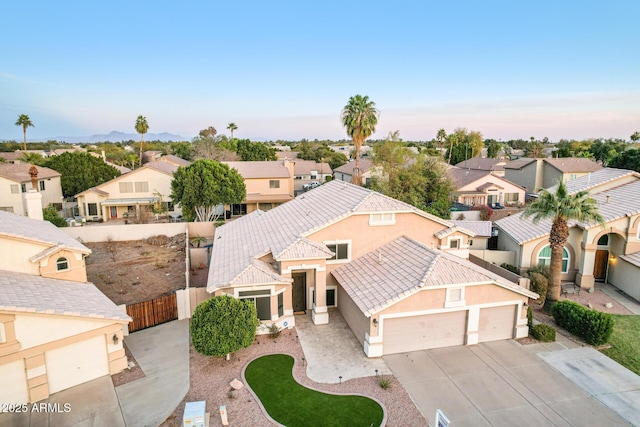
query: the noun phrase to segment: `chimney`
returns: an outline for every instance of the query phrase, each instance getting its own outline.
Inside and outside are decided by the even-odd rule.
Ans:
[[[31,177],[31,181],[32,187],[35,191],[38,191],[38,182],[37,178],[38,174],[38,170],[35,165],[32,165],[29,170],[29,173]]]
[[[33,164],[29,170],[31,177],[32,188],[23,194],[23,203],[26,215],[30,218],[39,220],[43,220],[42,205],[42,194],[38,190],[38,179],[37,181],[38,170]]]

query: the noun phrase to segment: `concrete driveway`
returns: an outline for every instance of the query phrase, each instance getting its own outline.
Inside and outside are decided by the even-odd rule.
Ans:
[[[623,399],[612,399],[622,404],[624,418],[619,415],[587,391],[550,365],[558,361],[551,356],[546,356],[551,364],[546,363],[537,353],[555,354],[548,351],[550,347],[539,344],[524,346],[510,339],[468,347],[462,346],[413,352],[387,356],[383,358],[387,365],[402,384],[425,417],[433,426],[436,409],[442,409],[455,426],[590,426],[629,426],[631,417],[637,416],[638,406],[634,407],[633,394],[625,394]],[[606,379],[608,367],[603,366],[602,376]],[[581,378],[591,378],[582,371]]]

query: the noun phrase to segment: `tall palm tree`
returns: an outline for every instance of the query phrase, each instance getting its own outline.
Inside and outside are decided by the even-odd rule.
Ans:
[[[352,138],[355,148],[355,167],[351,182],[358,185],[362,184],[361,172],[359,167],[360,153],[362,145],[366,139],[374,133],[380,113],[375,106],[375,102],[369,100],[368,96],[362,96],[358,94],[349,98],[348,104],[343,109],[341,115],[341,120],[343,125],[346,129],[347,134]]]
[[[34,127],[34,126],[28,115],[24,114],[21,114],[15,124],[15,125],[20,126],[22,126],[23,130],[24,140],[24,150],[27,150],[26,143],[26,136],[27,128],[30,127]]]
[[[560,298],[563,248],[566,244],[569,233],[568,222],[574,220],[589,224],[598,223],[605,229],[604,217],[599,213],[597,201],[591,197],[587,191],[580,191],[574,194],[569,194],[564,183],[560,181],[554,194],[547,190],[541,190],[538,198],[523,212],[522,219],[531,217],[534,225],[545,219],[550,219],[552,223],[549,239],[551,250],[549,280],[545,305],[545,310],[549,311],[552,305]]]
[[[443,157],[442,150],[443,144],[447,136],[446,132],[443,128],[439,129],[437,133],[436,138],[438,140],[439,146],[439,153],[440,157]]]
[[[149,126],[146,117],[139,115],[137,118],[135,125],[136,132],[141,135],[139,155],[139,164],[141,167],[142,161],[142,151],[144,135],[148,132]]]
[[[232,122],[228,124],[227,129],[230,130],[231,134],[231,138],[233,141],[233,132],[238,129],[237,125],[233,122]]]

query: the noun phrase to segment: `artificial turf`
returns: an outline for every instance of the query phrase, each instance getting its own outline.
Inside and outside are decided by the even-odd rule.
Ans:
[[[613,315],[615,322],[613,333],[609,341],[612,348],[600,350],[606,355],[640,376],[640,315]]]
[[[256,394],[271,417],[278,422],[288,427],[326,426],[375,427],[380,426],[383,419],[383,409],[376,401],[362,396],[348,395],[348,396],[328,394],[309,389],[296,382],[292,375],[294,360],[291,356],[280,354],[262,356],[251,362],[245,370],[245,377],[249,385]]]

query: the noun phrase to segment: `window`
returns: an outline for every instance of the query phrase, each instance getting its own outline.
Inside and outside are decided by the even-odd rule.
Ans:
[[[133,182],[120,182],[119,185],[119,189],[120,193],[132,193],[133,191]]]
[[[600,237],[597,243],[598,246],[608,246],[609,242],[609,239],[608,234],[607,234]]]
[[[546,245],[539,253],[537,259],[537,265],[543,265],[550,266],[551,254],[551,249],[550,245]],[[567,273],[569,264],[569,253],[567,249],[563,247],[562,258],[562,273]]]
[[[518,200],[518,193],[505,193],[504,195],[504,199],[505,203],[508,202],[517,202]]]
[[[22,183],[24,184],[21,184],[21,189],[23,193],[27,192],[26,184]]]
[[[233,215],[235,216],[240,215],[246,215],[247,211],[247,209],[246,204],[234,204],[231,206],[232,214]]]
[[[11,184],[11,193],[14,194],[18,194],[19,192],[19,188],[18,184]]]
[[[449,288],[446,290],[446,294],[445,307],[450,307],[463,306],[466,304],[465,299],[465,287],[459,287],[457,288]]]
[[[284,315],[284,303],[283,301],[284,293],[280,293],[277,298],[278,308],[278,316],[281,317]]]
[[[60,258],[58,258],[56,262],[56,269],[57,271],[61,271],[68,270],[69,268],[68,260],[66,258],[62,257]]]
[[[135,192],[149,192],[149,189],[148,182],[135,182]]]
[[[335,255],[327,261],[334,260],[332,261],[343,260],[349,260],[350,256],[349,243],[342,243],[336,242],[338,243],[325,243],[328,249],[332,251]]]
[[[247,299],[252,301],[255,305],[257,310],[259,320],[271,320],[271,299],[269,290],[259,290],[257,291],[240,291],[238,295],[240,299]]]
[[[280,188],[280,180],[270,180],[269,183],[269,188],[275,189]]]
[[[378,214],[370,214],[370,218],[369,223],[370,226],[374,226],[395,225],[395,213],[380,213]]]
[[[97,204],[95,203],[89,203],[88,206],[88,215],[94,216],[98,214],[97,209]]]
[[[169,212],[174,212],[174,206],[172,202],[162,202],[163,209],[167,209],[165,210]]]
[[[39,181],[39,185],[40,191],[44,191],[45,189],[45,181]]]
[[[336,306],[336,289],[327,289],[326,292],[326,305],[330,307],[332,306]]]
[[[460,248],[461,244],[461,239],[459,238],[452,238],[450,239],[449,240],[449,248],[452,249],[456,249]]]

